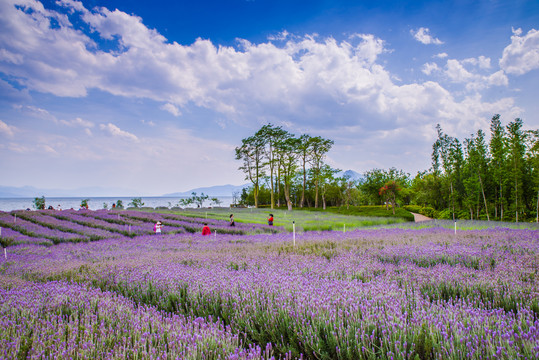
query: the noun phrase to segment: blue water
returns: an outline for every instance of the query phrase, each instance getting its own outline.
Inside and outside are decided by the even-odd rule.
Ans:
[[[107,208],[111,209],[113,203],[117,203],[117,200],[122,200],[124,207],[127,208],[132,201],[133,197],[46,197],[46,207],[52,206],[56,209],[60,205],[61,209],[79,209],[82,199],[89,199],[88,203],[89,209],[94,210],[103,209],[106,203]],[[26,209],[34,210],[33,198],[0,198],[0,211],[8,211]],[[178,201],[182,198],[178,197],[141,197],[145,207],[163,207],[178,206]],[[222,202],[219,205],[213,204],[209,201],[205,201],[203,205],[205,207],[214,206],[229,207],[232,202],[232,196],[220,196],[216,197]]]

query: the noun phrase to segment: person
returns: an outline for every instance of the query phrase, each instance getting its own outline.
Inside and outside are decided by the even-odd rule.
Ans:
[[[269,214],[268,220],[268,224],[269,226],[273,226],[273,220],[274,222],[273,215],[274,214]]]
[[[114,202],[112,205],[112,209],[115,209],[116,208],[116,204]]]
[[[62,209],[60,204],[58,204],[57,209],[57,211],[61,211]]]
[[[162,227],[162,223],[160,221],[156,221],[158,222],[154,225],[154,230],[155,234],[160,234],[161,232]]]
[[[235,226],[234,215],[232,214],[230,214],[230,226]]]
[[[211,235],[211,231],[207,223],[204,223],[204,226],[202,230],[202,234],[203,236],[210,235]]]
[[[54,210],[54,209],[52,205],[49,205],[48,210]]]

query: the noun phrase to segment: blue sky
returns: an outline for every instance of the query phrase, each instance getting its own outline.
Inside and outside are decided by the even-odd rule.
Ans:
[[[326,161],[334,167],[362,172],[375,168],[397,167],[412,174],[430,168],[430,154],[437,122],[449,134],[462,140],[480,128],[488,133],[490,118],[498,112],[505,124],[520,116],[528,129],[539,129],[537,93],[539,81],[539,1],[286,1],[246,0],[186,2],[182,1],[58,1],[0,0],[0,185],[71,189],[91,186],[127,188],[135,195],[156,195],[205,186],[245,183],[234,156],[234,148],[268,121],[295,134],[319,135],[336,141]]]

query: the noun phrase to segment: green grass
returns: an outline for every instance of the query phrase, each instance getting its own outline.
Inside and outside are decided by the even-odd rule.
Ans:
[[[349,209],[332,207],[325,210],[321,209],[305,208],[300,210],[299,208],[289,211],[281,209],[274,209],[264,208],[260,209],[252,208],[212,208],[173,210],[156,210],[162,213],[173,213],[185,216],[225,220],[229,220],[229,215],[233,212],[236,223],[251,223],[266,224],[268,215],[272,213],[275,219],[274,225],[283,227],[288,231],[292,231],[294,223],[297,231],[327,231],[331,230],[344,231],[371,226],[378,226],[403,223],[413,220],[413,215],[402,209],[397,209],[397,214],[393,215],[391,210],[387,211],[384,206],[370,206],[366,207],[350,207]]]

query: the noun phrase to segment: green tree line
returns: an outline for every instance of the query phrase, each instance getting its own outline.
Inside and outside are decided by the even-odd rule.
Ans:
[[[240,168],[246,175],[252,186],[241,194],[241,201],[246,205],[278,207],[285,206],[290,210],[294,207],[310,207],[376,205],[396,206],[413,205],[416,210],[435,217],[451,219],[475,219],[520,221],[533,219],[539,222],[539,130],[523,130],[523,120],[518,118],[504,126],[499,115],[493,115],[490,125],[490,137],[481,129],[462,141],[445,133],[439,124],[436,128],[438,136],[432,146],[432,165],[430,169],[419,172],[414,176],[396,168],[368,170],[364,173],[362,179],[356,180],[343,176],[341,170],[331,168],[324,160],[334,144],[332,140],[304,134],[297,137],[278,126],[266,124],[252,136],[242,140],[242,145],[236,148],[236,159],[242,161]]]

